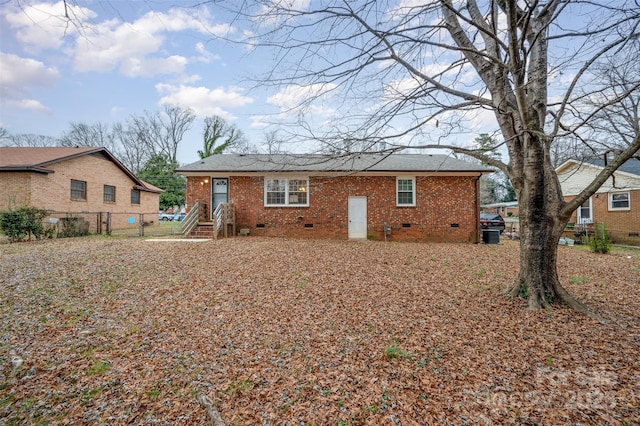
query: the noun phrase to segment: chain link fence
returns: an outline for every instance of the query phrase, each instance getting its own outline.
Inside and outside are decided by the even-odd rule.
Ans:
[[[181,221],[177,220],[164,221],[159,219],[159,212],[141,213],[81,212],[51,212],[44,226],[53,228],[53,237],[68,237],[95,234],[114,236],[129,236],[133,237],[152,236],[167,236],[181,234]]]

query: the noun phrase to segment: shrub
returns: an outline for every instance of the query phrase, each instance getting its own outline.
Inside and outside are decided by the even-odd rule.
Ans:
[[[26,236],[24,223],[25,221],[25,217],[17,211],[0,212],[0,229],[8,238],[10,242],[22,241]]]
[[[49,212],[46,210],[33,207],[24,206],[14,210],[0,213],[0,231],[6,235],[10,242],[24,241],[26,239],[30,240],[32,235],[37,239],[46,238],[51,238],[53,235],[53,229],[50,227],[44,228],[43,223],[44,219],[48,216]]]
[[[592,251],[596,253],[608,253],[611,249],[612,244],[608,237],[608,235],[605,224],[601,223],[596,225],[595,232],[593,237],[589,239],[589,243]]]

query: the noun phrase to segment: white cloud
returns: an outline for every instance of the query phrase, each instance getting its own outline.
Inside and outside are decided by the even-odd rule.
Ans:
[[[318,122],[324,119],[336,119],[336,110],[330,105],[331,99],[334,95],[333,90],[337,88],[336,84],[331,83],[319,84],[301,85],[290,85],[285,87],[275,94],[267,98],[266,102],[279,108],[279,112],[269,116],[253,116],[251,127],[257,128],[264,127],[266,123],[272,124],[277,123],[289,123],[302,120],[310,122]]]
[[[197,74],[192,74],[194,75],[186,76],[182,76],[181,80],[180,78],[180,83],[184,85],[191,84],[189,83],[194,83],[201,80],[202,78],[201,76]]]
[[[268,127],[269,125],[273,124],[268,118],[268,116],[262,115],[253,115],[255,116],[251,116],[251,120],[250,127],[260,129]]]
[[[160,74],[182,74],[189,61],[186,57],[168,54],[166,43],[172,33],[193,31],[210,36],[228,36],[236,30],[233,26],[225,23],[213,24],[208,8],[204,6],[199,8],[172,8],[165,12],[151,11],[132,21],[124,21],[120,18],[99,21],[96,13],[89,9],[76,6],[69,2],[59,1],[55,3],[34,3],[23,8],[15,7],[7,8],[5,19],[15,32],[17,39],[29,49],[36,51],[45,49],[62,50],[71,57],[75,70],[83,72],[91,71],[104,72],[117,70],[122,74],[129,77],[152,76]],[[205,50],[204,45],[200,44],[195,46],[199,55],[191,60],[208,62],[219,57]],[[72,18],[66,20],[65,13]]]
[[[131,59],[143,59],[147,56],[160,50],[163,40],[162,36],[137,30],[134,26],[123,24],[116,20],[110,20],[94,25],[92,32],[84,38],[79,38],[75,50],[75,68],[80,71],[108,71]],[[130,69],[125,66],[124,70]]]
[[[209,17],[205,7],[197,10],[171,9],[165,13],[153,11],[130,23],[111,20],[94,25],[92,32],[77,40],[75,63],[76,69],[83,71],[109,71],[119,66],[120,72],[127,76],[149,76],[161,74],[173,74],[182,73],[189,60],[184,57],[175,55],[166,57],[151,56],[161,52],[168,33],[192,30],[205,34],[216,35],[226,35],[233,32],[234,28],[227,24],[213,25],[204,20]],[[195,49],[202,55],[195,59],[209,61],[217,57],[204,49],[204,45],[198,43]]]
[[[278,107],[282,110],[288,110],[297,109],[307,102],[313,100],[328,100],[331,96],[330,91],[336,88],[336,84],[321,84],[302,85],[290,85],[285,87],[274,95],[270,96],[267,100],[267,102]]]
[[[61,1],[54,3],[35,3],[21,7],[6,8],[5,18],[10,27],[15,30],[16,38],[27,46],[27,50],[36,51],[47,49],[57,49],[62,47],[65,36],[78,36],[78,29],[83,27],[86,21],[97,15],[90,10],[67,2],[66,9],[66,14],[72,18],[71,22],[65,18],[65,4]]]
[[[0,68],[3,70],[0,73],[0,97],[5,105],[23,109],[28,109],[41,112],[48,112],[48,109],[36,100],[27,98],[30,94],[31,88],[38,87],[50,87],[58,80],[59,74],[56,68],[47,67],[41,62],[28,58],[23,58],[13,54],[8,54],[0,52]]]
[[[40,102],[36,100],[32,99],[22,99],[20,100],[11,100],[7,102],[7,106],[16,108],[21,109],[29,110],[45,114],[50,115],[51,113],[50,109],[46,107]]]
[[[232,114],[224,109],[227,108],[238,108],[252,103],[253,99],[242,94],[242,89],[237,87],[222,88],[222,87],[211,89],[201,86],[197,87],[193,86],[181,85],[159,84],[155,86],[159,93],[164,95],[160,100],[160,104],[169,104],[178,105],[191,108],[198,116],[203,117],[214,115],[218,115],[228,120],[234,119]]]
[[[121,65],[120,70],[123,75],[130,77],[146,76],[147,77],[160,74],[177,74],[183,72],[187,61],[185,57],[175,55],[165,58],[128,58],[124,59]]]
[[[193,30],[205,34],[216,36],[227,36],[236,30],[232,25],[224,23],[215,25],[208,22],[211,17],[206,7],[196,9],[172,8],[167,13],[157,12],[149,12],[132,24],[137,30],[149,33],[178,32],[188,30]]]
[[[205,63],[209,63],[214,60],[219,60],[220,56],[212,53],[207,50],[203,42],[198,42],[195,47],[197,52],[201,55],[196,58],[196,61]]]

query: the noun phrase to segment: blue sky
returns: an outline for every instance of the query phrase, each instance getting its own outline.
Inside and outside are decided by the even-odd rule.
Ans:
[[[63,19],[65,4],[60,0],[0,0],[0,124],[12,134],[30,133],[58,137],[70,128],[70,123],[125,123],[130,116],[161,111],[166,103],[192,109],[198,118],[180,146],[177,159],[183,164],[198,160],[197,151],[202,148],[202,119],[217,114],[242,130],[253,145],[261,146],[266,131],[277,129],[266,124],[279,120],[295,127],[303,121],[313,124],[314,137],[326,129],[346,127],[382,105],[395,105],[389,99],[418,89],[416,78],[393,70],[393,61],[381,61],[358,73],[358,83],[334,87],[311,80],[305,84],[258,85],[250,79],[274,70],[274,58],[282,68],[294,70],[301,64],[299,55],[278,56],[276,52],[229,41],[250,39],[251,24],[224,10],[220,2],[206,1],[198,6],[190,6],[197,1],[117,0],[68,0],[67,5],[71,21]],[[398,137],[398,143],[403,145],[437,143],[469,145],[482,133],[494,133],[498,128],[491,110],[458,111],[453,108],[437,118],[421,124],[415,136]],[[423,72],[436,74],[459,59],[457,53],[435,48],[431,51],[418,51],[412,61]],[[393,123],[382,122],[380,133],[390,132],[402,135],[407,126],[429,116],[431,106],[418,104],[415,110],[403,116],[399,114]],[[485,86],[467,66],[442,75],[467,93],[486,93]],[[559,88],[561,94],[573,75],[558,67],[549,77],[549,94]],[[348,63],[355,51],[334,46],[321,46],[329,61]],[[397,24],[398,9],[390,6],[375,17]],[[319,93],[320,88],[326,91],[304,110],[295,108],[300,101]],[[322,32],[303,27],[297,29],[302,37],[323,36]],[[302,11],[311,6],[311,0],[286,0]],[[421,0],[396,0],[408,10]],[[556,60],[562,62],[570,53],[563,44]],[[279,22],[266,20],[259,24],[275,27]]]
[[[133,114],[161,111],[164,104],[174,104],[194,109],[198,119],[186,137],[179,153],[179,162],[197,161],[197,150],[201,148],[202,118],[218,114],[245,132],[252,143],[259,145],[264,139],[265,128],[261,118],[264,114],[275,113],[287,102],[287,93],[253,88],[255,84],[246,78],[270,64],[257,52],[237,44],[226,42],[222,38],[240,39],[243,33],[223,11],[212,4],[198,7],[177,7],[175,1],[68,1],[69,14],[74,16],[74,25],[60,18],[65,14],[63,1],[14,1],[0,4],[0,124],[12,134],[29,133],[58,137],[68,130],[70,122],[97,123],[125,122]]]

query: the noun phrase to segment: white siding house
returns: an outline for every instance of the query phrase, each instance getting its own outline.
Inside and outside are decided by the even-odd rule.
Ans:
[[[640,244],[640,159],[632,158],[626,162],[599,188],[597,192],[578,208],[570,221],[580,225],[587,225],[596,222],[604,222],[609,230],[612,238],[616,241],[627,244]],[[592,159],[587,161],[568,160],[556,169],[565,199],[571,199],[581,192],[603,169],[605,165],[603,160]]]

